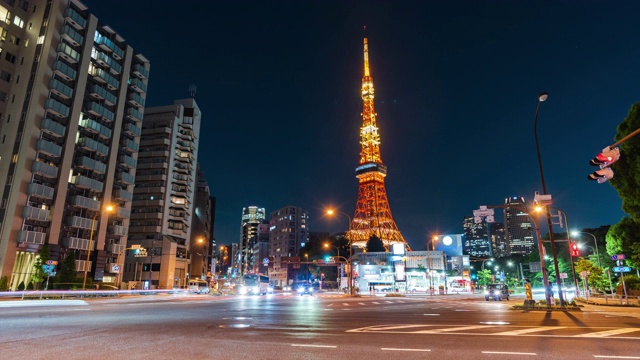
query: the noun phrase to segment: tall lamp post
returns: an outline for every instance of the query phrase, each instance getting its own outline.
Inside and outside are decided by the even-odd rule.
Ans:
[[[572,232],[569,230],[568,219],[567,215],[564,211],[557,208],[552,208],[555,210],[563,214],[563,215],[565,222],[565,226],[567,234],[567,247],[571,264],[572,271],[573,277],[573,281],[576,291],[578,291],[578,283],[576,274],[575,269],[575,265],[573,257],[571,254],[571,246],[570,248],[571,241],[570,236]]]
[[[353,292],[353,288],[352,277],[353,271],[352,264],[353,266],[352,251],[352,243],[351,239],[347,237],[347,239],[349,242],[349,259],[348,288],[349,294],[350,296],[354,296]],[[351,217],[347,214],[343,212],[335,211],[331,209],[330,209],[325,212],[330,216],[336,213],[342,214],[343,215],[347,217],[349,221],[349,226],[350,228],[352,222]]]
[[[93,236],[95,224],[96,219],[98,215],[102,213],[102,210],[96,212],[92,219],[91,226],[89,244],[87,252],[87,255],[84,267],[83,290],[86,290],[86,283],[88,271],[88,266],[90,259],[91,250],[93,246]],[[113,212],[114,206],[109,205],[103,209],[108,213]]]
[[[593,237],[594,242],[595,246],[595,252],[597,257],[598,267],[602,268],[601,263],[601,261],[599,255],[597,240],[594,234],[592,234],[587,232],[575,231],[570,232],[575,236],[577,236],[580,234],[587,234]]]
[[[188,278],[192,277],[191,276],[192,271],[190,257],[191,256],[193,255],[193,251],[189,251],[189,249],[185,249],[186,251],[186,258],[187,264],[185,271],[185,279],[184,283],[186,288],[188,289],[187,282]],[[197,241],[198,244],[202,244],[204,240],[202,239],[204,238],[198,238]]]
[[[558,293],[561,307],[565,306],[563,295],[561,289],[561,283],[559,275],[559,267],[558,265],[556,248],[553,233],[552,220],[548,205],[545,205],[550,240],[556,278],[556,283],[559,290]],[[534,125],[534,132],[537,155],[542,186],[543,195],[547,195],[546,187],[543,170],[538,139],[537,130],[538,114],[541,103],[547,100],[549,94],[544,92],[538,96],[538,102],[535,114]],[[548,277],[545,283],[546,288],[545,292],[547,299],[548,305],[550,300],[550,295],[548,284]],[[542,269],[544,275],[545,269]]]

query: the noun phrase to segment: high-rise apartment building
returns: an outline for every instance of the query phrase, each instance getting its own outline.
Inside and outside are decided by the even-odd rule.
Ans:
[[[215,206],[214,200],[211,196],[209,186],[205,174],[201,171],[199,162],[197,165],[197,189],[195,194],[194,209],[191,226],[192,236],[195,240],[189,250],[189,259],[190,265],[189,278],[196,278],[205,279],[209,275],[210,277],[213,262],[212,251],[215,247],[215,241],[213,235],[213,225]]]
[[[83,3],[77,0],[19,1],[0,2],[0,39],[2,43],[0,64],[0,275],[9,276],[11,289],[29,284],[39,250],[47,244],[50,254],[49,260],[61,261],[72,253],[76,259],[76,270],[98,281],[113,282],[118,274],[117,258],[127,245],[127,233],[139,143],[150,65],[147,59],[133,50],[116,30],[98,20]],[[104,211],[107,205],[113,205],[113,212]]]
[[[510,247],[505,235],[505,228],[503,223],[495,222],[489,224],[489,237],[491,242],[493,257],[505,257],[510,255]]]
[[[276,285],[282,285],[288,282],[287,271],[287,265],[280,262],[282,258],[298,256],[300,249],[308,243],[309,235],[309,223],[308,212],[299,207],[287,206],[270,213],[270,230],[269,253],[271,259],[273,259],[273,268],[269,275],[270,281]]]
[[[268,274],[268,271],[270,262],[269,255],[270,226],[268,220],[264,220],[258,225],[257,232],[257,239],[252,250],[252,266],[251,268],[254,273]]]
[[[253,255],[253,248],[257,241],[258,233],[258,227],[266,218],[266,213],[264,208],[260,208],[256,206],[250,206],[242,209],[239,248],[237,262],[239,266],[238,271],[242,274],[248,273],[252,271],[254,262]]]
[[[188,252],[193,252],[207,241],[205,233],[194,233],[191,228],[195,207],[194,200],[197,189],[197,175],[196,168],[201,120],[201,113],[196,101],[192,98],[173,101],[173,105],[145,109],[142,131],[129,233],[129,244],[140,245],[147,250],[147,257],[134,257],[132,253],[127,255],[123,281],[135,283],[136,287],[163,288],[184,287],[188,277]]]
[[[529,216],[526,211],[526,204],[523,197],[513,196],[505,199],[504,217],[505,229],[505,234],[509,247],[510,255],[517,254],[526,255],[534,251],[536,246],[533,235],[534,230]]]
[[[479,258],[488,258],[492,256],[492,251],[491,242],[488,237],[487,226],[487,222],[483,219],[481,223],[475,223],[473,215],[463,218],[464,241],[463,250],[464,254]]]

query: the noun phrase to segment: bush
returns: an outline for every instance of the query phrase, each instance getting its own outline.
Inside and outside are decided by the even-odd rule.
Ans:
[[[5,274],[5,276],[0,277],[0,291],[5,291],[9,290],[8,282],[8,278]]]
[[[640,278],[634,275],[625,276],[625,284],[628,296],[640,296]],[[616,294],[619,295],[624,296],[624,289],[621,280],[616,287]]]
[[[24,282],[20,282],[20,283],[17,288],[18,291],[23,291],[25,290],[25,286]]]

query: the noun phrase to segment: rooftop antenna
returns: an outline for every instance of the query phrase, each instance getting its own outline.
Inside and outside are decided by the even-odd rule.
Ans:
[[[195,95],[197,91],[197,86],[195,84],[191,84],[190,86],[189,84],[189,92],[192,98],[195,98]]]

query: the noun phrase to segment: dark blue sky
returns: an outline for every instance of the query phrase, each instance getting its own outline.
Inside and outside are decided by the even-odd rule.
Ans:
[[[216,242],[224,244],[238,241],[242,206],[257,205],[270,212],[288,204],[309,209],[312,231],[345,231],[347,219],[326,220],[322,210],[331,205],[351,215],[354,211],[358,186],[354,171],[359,159],[363,25],[367,26],[383,162],[388,166],[387,191],[395,221],[414,250],[423,250],[431,233],[462,233],[462,219],[480,205],[501,204],[507,196],[522,195],[529,201],[541,187],[533,130],[537,95],[544,90],[550,95],[539,111],[538,132],[547,187],[555,206],[567,212],[571,228],[584,228],[617,223],[623,215],[620,200],[611,186],[585,180],[594,169],[587,162],[603,148],[613,143],[616,129],[640,94],[640,29],[637,25],[640,1],[389,1],[171,1],[89,0],[83,1],[102,23],[110,25],[152,62],[147,106],[165,105],[189,96],[188,87],[194,82],[198,87],[196,99],[203,113],[199,160],[217,199]]]

